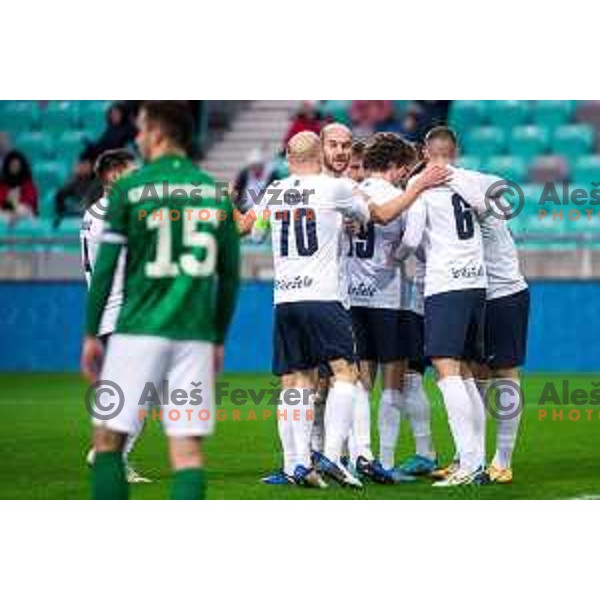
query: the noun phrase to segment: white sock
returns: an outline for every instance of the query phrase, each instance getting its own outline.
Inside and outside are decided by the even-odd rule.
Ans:
[[[400,428],[402,404],[403,406],[404,395],[402,391],[397,389],[384,389],[382,392],[379,406],[378,421],[378,425],[380,446],[379,459],[382,465],[386,469],[392,469],[395,465],[395,449],[397,444]]]
[[[510,468],[514,449],[517,437],[522,410],[514,410],[514,405],[515,401],[514,392],[510,390],[503,390],[501,386],[498,390],[498,394],[505,394],[506,398],[498,397],[497,408],[498,413],[497,424],[497,433],[496,452],[493,460],[493,464],[501,468]],[[520,392],[520,379],[506,379],[506,381],[518,387]],[[502,407],[506,407],[503,411]]]
[[[337,381],[330,389],[325,409],[325,456],[335,463],[339,463],[343,446],[349,436],[352,427],[355,384],[344,381]]]
[[[450,427],[459,459],[461,468],[471,471],[479,467],[477,443],[472,415],[471,401],[461,376],[450,376],[438,381],[438,386],[442,394],[448,417]]]
[[[430,407],[428,399],[424,391],[421,373],[411,373],[406,374],[405,381],[405,395],[406,411],[410,422],[413,435],[415,442],[415,448],[416,454],[434,459],[436,455],[432,442],[430,418]]]
[[[314,406],[314,418],[311,433],[311,450],[323,453],[324,451],[325,435],[325,427],[324,420],[326,401],[329,390],[328,388],[321,388],[317,391]]]
[[[143,430],[144,426],[144,422],[142,422],[142,425],[136,433],[132,434],[128,434],[125,443],[123,451],[123,459],[126,465],[128,462],[128,458],[141,434]]]
[[[299,397],[300,401],[290,407],[291,419],[291,428],[294,436],[295,456],[296,462],[295,467],[301,465],[310,469],[311,464],[310,455],[310,437],[312,425],[314,399],[312,390],[305,388],[293,388],[293,396],[291,400],[296,402]]]
[[[350,455],[351,461],[355,464],[358,457],[362,456],[370,461],[374,459],[371,448],[370,419],[370,409],[369,392],[360,381],[356,385],[353,409],[353,421],[352,430],[349,442]]]
[[[469,395],[471,403],[473,424],[474,428],[474,433],[476,437],[476,445],[478,458],[480,466],[484,466],[486,455],[485,447],[486,429],[486,413],[484,403],[484,398],[481,396],[474,379],[471,377],[464,380],[465,387]]]
[[[284,471],[288,476],[293,476],[295,468],[297,464],[297,459],[294,434],[292,420],[293,416],[292,412],[293,408],[286,403],[286,392],[291,388],[283,388],[280,394],[280,404],[277,411],[277,417],[278,431],[283,453]]]

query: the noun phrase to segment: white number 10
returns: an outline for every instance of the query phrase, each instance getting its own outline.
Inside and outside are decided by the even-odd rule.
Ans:
[[[196,231],[197,220],[183,220],[183,245],[187,248],[204,248],[206,252],[204,259],[199,261],[192,253],[180,254],[179,263],[172,261],[172,222],[168,217],[168,211],[162,209],[158,211],[157,218],[145,219],[149,229],[158,229],[157,253],[154,261],[146,264],[145,272],[147,277],[154,278],[176,277],[179,273],[180,269],[186,274],[192,277],[204,277],[212,275],[215,271],[217,255],[217,245],[214,237],[211,233]]]

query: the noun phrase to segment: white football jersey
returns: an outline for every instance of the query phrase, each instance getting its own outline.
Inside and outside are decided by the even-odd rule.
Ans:
[[[354,236],[353,243],[347,258],[349,279],[348,288],[351,306],[400,310],[401,306],[402,286],[402,269],[398,266],[388,264],[387,251],[389,245],[400,240],[402,229],[401,217],[399,217],[385,225],[370,223],[366,226],[364,236]],[[400,190],[384,179],[380,178],[368,178],[358,186],[370,199],[373,203],[383,204],[399,195]]]
[[[469,175],[469,179],[463,178],[449,184],[462,194],[467,202],[471,203],[480,216],[480,224],[488,282],[486,298],[490,300],[514,294],[528,287],[520,268],[517,249],[506,220],[500,219],[490,212],[485,203],[486,192],[503,180],[503,178],[472,171],[464,171]]]
[[[412,279],[407,276],[405,262],[401,263],[402,275],[402,288],[401,309],[407,311],[413,312],[420,316],[424,316],[424,291],[426,264],[421,250],[417,250],[417,252],[414,256],[414,273]]]
[[[82,263],[87,285],[89,290],[92,275],[97,258],[105,221],[93,215],[88,209],[84,214],[80,234]],[[123,300],[124,279],[125,271],[125,257],[126,249],[122,248],[112,285],[111,291],[104,310],[98,334],[103,335],[110,334],[115,330],[118,316]],[[106,204],[106,200],[102,198],[99,202]]]
[[[348,180],[322,174],[302,176],[292,175],[281,181],[273,183],[267,190],[258,209],[270,222],[275,275],[274,288],[274,304],[307,301],[338,301],[343,303],[346,296],[344,285],[344,265],[342,255],[343,239],[343,216],[354,218],[364,223],[368,220],[369,214],[366,202],[361,198],[353,195],[354,187]]]
[[[473,209],[455,188],[445,185],[424,191],[409,210],[407,217],[407,228],[413,232],[409,240],[404,234],[402,244],[416,249],[422,242],[425,255],[426,264],[424,297],[451,291],[470,289],[485,289],[487,285],[482,238],[479,221]],[[475,176],[460,169],[453,169],[453,185],[468,181]]]

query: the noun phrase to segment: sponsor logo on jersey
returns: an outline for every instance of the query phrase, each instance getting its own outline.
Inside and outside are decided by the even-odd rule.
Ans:
[[[301,277],[302,276],[297,276],[291,279],[276,279],[274,283],[275,289],[279,291],[283,291],[297,289],[303,289],[311,287],[313,283],[313,279],[307,276]]]

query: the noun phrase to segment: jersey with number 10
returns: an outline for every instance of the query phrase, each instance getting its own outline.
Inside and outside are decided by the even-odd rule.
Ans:
[[[216,323],[223,308],[216,305],[217,277],[235,277],[239,266],[239,238],[230,202],[226,197],[218,198],[214,180],[185,157],[173,155],[159,158],[120,180],[109,196],[109,209],[101,243],[119,243],[127,245],[124,298],[116,329],[118,333],[153,335],[171,339],[215,341],[218,336]]]
[[[317,175],[292,176],[272,184],[265,194],[259,209],[264,214],[268,211],[271,226],[275,276],[274,304],[304,301],[331,301],[344,302],[346,296],[342,259],[343,227],[343,214],[367,221],[368,211],[363,200],[353,197],[354,185],[343,179],[337,179],[324,174]]]

